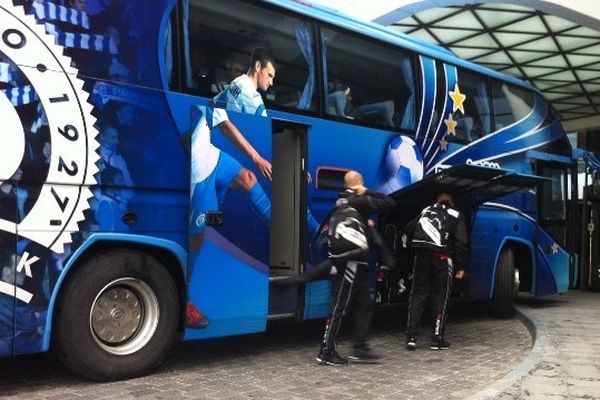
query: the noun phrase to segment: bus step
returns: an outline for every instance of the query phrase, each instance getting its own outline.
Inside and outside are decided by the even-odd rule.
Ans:
[[[280,275],[276,276],[269,276],[269,280],[271,283],[277,281],[283,281],[291,278],[293,275],[292,276],[288,275]]]
[[[270,284],[274,284],[277,286],[286,286],[290,285],[291,286],[295,284],[299,284],[300,280],[298,275],[289,275],[285,276],[270,276],[269,278],[269,282]]]
[[[275,320],[292,319],[296,318],[296,313],[295,313],[289,312],[291,313],[286,313],[274,314],[268,315],[268,320],[272,320],[271,321]]]

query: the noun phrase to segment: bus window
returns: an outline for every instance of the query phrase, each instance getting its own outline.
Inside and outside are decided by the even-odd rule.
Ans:
[[[524,118],[532,111],[535,99],[533,93],[503,82],[492,81],[492,90],[494,113],[495,130],[498,130]]]
[[[491,124],[491,110],[489,94],[489,89],[485,78],[459,69],[458,79],[460,90],[466,97],[464,105],[464,114],[458,114],[456,117],[456,140],[469,143],[486,135],[490,132]]]
[[[189,22],[189,52],[186,56],[186,68],[191,72],[186,80],[185,85],[187,91],[209,97],[213,97],[228,87],[231,81],[248,70],[249,56],[254,47],[264,47],[272,53],[276,62],[275,84],[264,97],[267,107],[291,108],[303,110],[315,110],[316,76],[315,55],[312,25],[299,19],[293,18],[250,3],[234,0],[191,0]]]
[[[323,29],[321,34],[323,58],[323,65],[326,81],[325,113],[331,116],[351,119],[370,124],[411,130],[415,129],[416,99],[416,85],[410,56],[398,50],[349,34],[332,29]]]
[[[551,179],[543,184],[540,196],[540,200],[539,217],[541,225],[549,232],[558,243],[564,246],[566,243],[566,229],[565,231],[567,193],[566,182],[566,170],[562,167],[555,167],[543,165],[537,174]]]

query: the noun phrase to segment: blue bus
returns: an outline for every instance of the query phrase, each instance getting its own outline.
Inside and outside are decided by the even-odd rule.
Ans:
[[[138,376],[155,368],[175,340],[196,340],[265,331],[268,320],[282,318],[303,320],[327,317],[331,283],[322,280],[295,287],[272,285],[274,281],[307,272],[325,258],[321,228],[340,190],[344,173],[352,168],[363,173],[367,186],[395,197],[398,208],[378,218],[378,225],[400,266],[410,264],[410,251],[403,244],[403,225],[441,190],[452,192],[468,218],[471,237],[469,279],[454,290],[463,299],[488,299],[496,316],[510,316],[518,290],[544,295],[566,291],[573,276],[573,262],[566,232],[572,222],[566,183],[573,166],[571,147],[555,113],[535,88],[512,77],[469,63],[434,45],[300,1],[188,0],[97,0],[0,0],[0,104],[4,139],[0,151],[0,357],[52,350],[68,368],[89,379],[106,380]],[[405,301],[410,278],[399,272],[378,272],[372,286],[381,304]],[[249,60],[255,53],[271,54],[267,62]]]

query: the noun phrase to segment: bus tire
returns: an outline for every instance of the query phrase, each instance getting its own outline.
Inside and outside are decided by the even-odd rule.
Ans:
[[[139,251],[120,249],[89,258],[70,278],[60,296],[54,321],[53,350],[59,360],[74,373],[91,380],[104,381],[130,378],[146,374],[156,367],[166,354],[176,338],[180,316],[180,307],[177,288],[171,276],[161,263],[149,255]]]
[[[508,318],[513,316],[515,312],[514,303],[518,287],[516,287],[514,251],[510,248],[506,247],[501,251],[499,262],[496,271],[494,293],[491,305],[491,310],[493,315],[498,318]]]

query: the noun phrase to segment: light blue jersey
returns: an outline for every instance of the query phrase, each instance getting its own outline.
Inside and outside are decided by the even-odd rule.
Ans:
[[[211,137],[212,128],[229,119],[227,111],[247,113],[266,117],[267,113],[262,97],[258,92],[251,78],[244,74],[231,81],[233,82],[227,88],[213,99],[213,106],[199,108],[199,117],[192,134],[192,162],[191,179],[193,192],[195,184],[204,180],[213,172],[217,165],[221,151],[212,144]],[[239,166],[238,171],[243,167]]]
[[[243,74],[232,81],[228,88],[214,98],[213,118],[209,118],[215,126],[228,118],[225,110],[229,111],[238,112],[266,117],[267,114],[262,97],[257,90],[255,85],[251,78],[247,75]]]
[[[212,106],[204,107],[197,107],[191,112],[197,116],[197,122],[192,134],[191,192],[193,207],[190,228],[190,232],[194,234],[203,232],[205,228],[205,212],[218,209],[231,183],[243,167],[237,160],[222,151],[211,143],[211,135],[213,128],[225,121],[229,120],[227,111],[239,112],[263,116],[268,116],[262,98],[258,92],[251,78],[244,74],[233,80],[229,87],[214,98]],[[260,217],[267,223],[270,218],[270,202],[259,185],[255,185],[249,192],[252,204]]]

